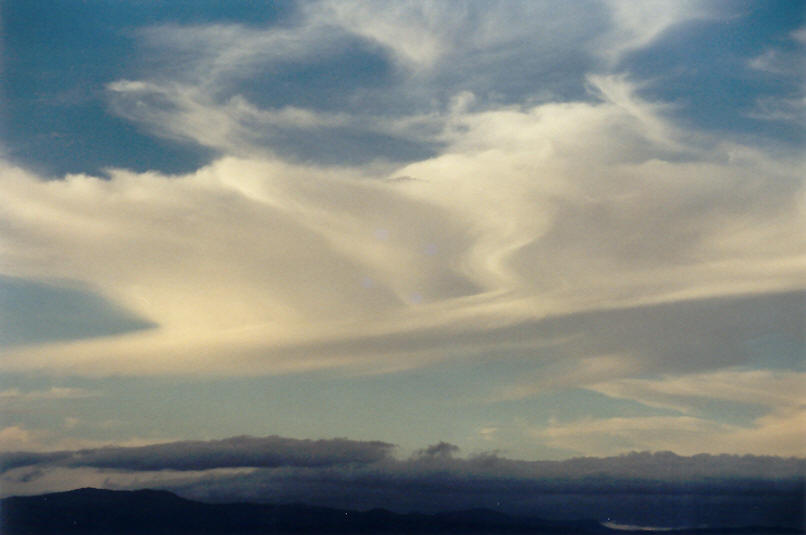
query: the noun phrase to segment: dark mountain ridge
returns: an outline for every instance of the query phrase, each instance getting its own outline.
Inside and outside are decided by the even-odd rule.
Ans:
[[[0,527],[4,535],[106,534],[195,534],[207,533],[230,534],[285,533],[476,533],[555,533],[572,534],[625,533],[605,526],[595,521],[557,522],[535,518],[517,517],[486,509],[478,509],[430,514],[401,514],[383,509],[374,509],[366,512],[310,506],[301,504],[277,505],[246,503],[213,504],[187,500],[167,491],[155,490],[118,491],[85,488],[72,491],[25,497],[10,497],[0,501]],[[794,530],[745,528],[729,530],[696,530],[701,533],[798,533]]]

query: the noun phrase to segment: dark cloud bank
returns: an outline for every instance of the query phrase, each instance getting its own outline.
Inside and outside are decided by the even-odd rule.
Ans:
[[[0,468],[3,472],[23,466],[36,466],[87,467],[133,471],[158,471],[162,470],[193,471],[221,468],[254,467],[322,467],[353,463],[368,464],[388,457],[394,445],[377,441],[362,442],[343,439],[317,440],[299,440],[276,436],[260,437],[239,436],[221,440],[203,441],[182,441],[138,447],[107,447],[91,449],[42,453],[16,452],[0,454]]]
[[[405,460],[393,457],[394,446],[385,442],[336,439],[311,441],[274,437],[240,437],[211,441],[185,441],[139,447],[116,447],[45,453],[15,452],[0,456],[5,479],[39,478],[54,469],[94,470],[109,473],[108,488],[132,488],[131,483],[122,483],[121,474],[139,474],[137,487],[164,488],[189,498],[213,502],[247,501],[273,503],[300,503],[365,510],[381,506],[398,512],[431,512],[484,506],[512,514],[538,515],[556,519],[585,517],[634,524],[671,525],[757,524],[801,526],[804,516],[804,483],[806,475],[806,459],[764,456],[704,455],[681,457],[670,452],[630,454],[604,458],[577,458],[564,461],[522,461],[503,458],[494,453],[458,458],[458,447],[445,443],[426,447]],[[208,471],[223,468],[246,468],[251,470],[237,474]],[[180,471],[179,479],[160,478],[167,471]]]

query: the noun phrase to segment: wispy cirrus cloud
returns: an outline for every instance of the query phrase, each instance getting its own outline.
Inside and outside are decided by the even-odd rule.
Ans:
[[[666,2],[658,1],[643,2],[639,6],[626,0],[608,0],[606,4],[612,21],[612,26],[601,38],[597,52],[612,64],[617,63],[625,54],[648,45],[665,31],[679,24],[717,17],[719,11],[714,4],[696,0],[687,0],[671,4]]]
[[[774,157],[754,148],[723,144],[702,134],[693,145],[651,105],[633,94],[626,80],[593,79],[603,90],[602,100],[452,115],[442,135],[448,147],[441,155],[388,171],[293,164],[270,158],[225,158],[192,174],[179,177],[111,170],[109,179],[80,175],[49,183],[24,170],[5,167],[2,180],[11,205],[2,218],[10,231],[4,253],[14,276],[81,280],[160,328],[92,341],[14,351],[5,358],[6,367],[32,366],[47,354],[49,366],[67,364],[99,373],[125,370],[137,373],[186,369],[235,372],[256,369],[273,372],[355,364],[363,360],[340,341],[357,337],[386,336],[437,327],[511,324],[546,315],[735,294],[793,290],[801,286],[803,236],[790,230],[803,224],[801,156]],[[433,353],[406,350],[395,357],[417,362],[440,354],[436,346]],[[215,356],[232,347],[237,367]],[[303,356],[293,348],[308,348],[317,343],[322,350]]]
[[[806,379],[806,374],[792,371],[754,370],[737,370],[733,369],[690,375],[668,376],[657,379],[643,379],[631,378],[593,384],[587,387],[613,397],[636,399],[645,404],[672,408],[685,412],[690,412],[699,399],[717,399],[738,403],[755,404],[773,407],[788,405],[795,407],[806,405],[806,393],[800,391],[800,387]]]
[[[545,428],[533,430],[532,435],[552,446],[571,450],[583,455],[601,451],[613,454],[632,448],[659,451],[673,443],[676,451],[689,456],[702,451],[704,444],[711,444],[713,449],[728,454],[757,454],[767,451],[778,451],[781,455],[802,456],[804,451],[802,430],[806,422],[806,411],[801,407],[775,410],[755,420],[752,426],[740,426],[700,417],[682,415],[672,416],[592,419],[588,418],[570,422],[553,422]]]
[[[680,416],[636,418],[620,418],[554,423],[540,433],[557,446],[563,445],[580,452],[609,451],[618,452],[626,442],[644,449],[656,450],[674,441],[676,452],[693,453],[700,451],[702,443],[720,444],[721,451],[728,453],[759,453],[773,448],[785,455],[802,455],[806,446],[802,437],[802,430],[806,424],[806,402],[802,390],[803,372],[743,369],[721,370],[704,373],[665,376],[655,379],[621,378],[588,385],[586,388],[617,398],[634,400],[646,405],[678,411]],[[703,410],[715,402],[724,402],[742,407],[762,407],[762,414],[752,419],[751,425],[726,424],[703,414]]]
[[[597,395],[609,404],[631,403],[640,416],[555,420],[527,432],[562,451],[588,453],[661,446],[692,453],[699,443],[733,441],[753,453],[803,451],[789,430],[801,422],[795,397],[761,396],[763,389],[791,386],[787,372],[752,375],[751,367],[799,368],[802,340],[805,234],[805,159],[794,135],[779,147],[763,134],[730,126],[753,115],[796,124],[799,93],[792,92],[802,31],[763,26],[745,46],[737,37],[750,17],[740,7],[709,3],[545,2],[467,2],[459,7],[436,2],[361,3],[325,1],[294,5],[263,23],[163,21],[126,32],[135,48],[128,62],[97,87],[108,112],[158,143],[178,143],[213,155],[206,165],[178,174],[117,169],[55,177],[7,161],[0,163],[0,185],[4,198],[0,271],[25,287],[70,287],[99,298],[88,323],[115,308],[121,317],[100,330],[75,321],[48,339],[32,315],[13,316],[33,334],[2,350],[2,371],[92,376],[248,377],[330,370],[346,374],[384,374],[450,362],[460,368],[472,359],[519,361],[507,378],[476,378],[470,398],[494,408],[560,391]],[[706,408],[693,390],[714,387],[705,399],[738,410],[746,400],[729,383],[753,393],[754,411],[741,419]],[[6,390],[7,399],[55,399],[68,391]],[[4,431],[11,442],[43,443],[14,421]],[[725,93],[717,67],[736,70],[739,91]],[[709,129],[685,120],[683,109],[721,124]],[[498,431],[513,425],[492,418],[471,428]],[[72,296],[47,317],[56,321],[81,299]]]
[[[453,95],[466,91],[479,95],[478,106],[487,107],[560,98],[564,101],[584,97],[583,83],[588,72],[611,73],[612,63],[626,51],[646,45],[669,27],[710,13],[699,1],[673,7],[656,3],[629,10],[620,3],[594,2],[563,6],[545,2],[467,2],[459,9],[436,2],[359,3],[322,1],[305,4],[281,22],[264,28],[234,24],[186,25],[155,25],[136,32],[145,53],[148,75],[142,79],[120,80],[107,84],[112,111],[166,138],[191,141],[227,154],[263,154],[274,151],[308,160],[326,161],[333,146],[351,137],[352,153],[361,153],[363,144],[373,146],[375,159],[415,159],[417,144],[421,155],[432,147]],[[250,80],[269,78],[277,85],[296,87],[301,83],[297,65],[357,57],[375,58],[377,73],[351,73],[357,82],[341,84],[317,98],[307,98],[289,106],[298,97],[317,95],[315,87],[274,96],[270,85],[254,92],[249,89]],[[301,132],[311,133],[311,125],[334,127],[315,148],[307,147]],[[397,144],[397,151],[384,150],[389,144]],[[522,66],[515,71],[508,66],[511,62]],[[370,84],[360,84],[366,75]]]

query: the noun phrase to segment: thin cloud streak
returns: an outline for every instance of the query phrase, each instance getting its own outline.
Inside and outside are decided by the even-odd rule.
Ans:
[[[51,387],[50,389],[44,390],[39,390],[21,391],[18,387],[0,391],[0,406],[7,404],[25,403],[46,400],[77,399],[97,396],[101,393],[81,388],[65,387]]]

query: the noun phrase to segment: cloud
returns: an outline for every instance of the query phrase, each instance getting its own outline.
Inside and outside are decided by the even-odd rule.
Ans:
[[[605,394],[612,397],[634,399],[648,405],[672,408],[685,412],[692,411],[700,399],[717,399],[738,403],[763,405],[769,407],[797,406],[806,405],[806,394],[799,389],[806,379],[804,372],[764,370],[720,370],[715,372],[675,376],[666,376],[659,379],[648,379],[626,378],[589,385],[588,388]]]
[[[444,442],[439,443],[418,451],[417,454],[423,457],[431,457],[448,458],[459,451],[460,448],[456,445]]]
[[[447,356],[433,341],[437,331],[469,333],[597,308],[605,309],[731,295],[777,292],[803,288],[803,234],[790,231],[804,225],[803,157],[726,144],[702,134],[688,136],[665,120],[661,107],[638,98],[628,80],[618,78],[592,78],[601,100],[452,114],[440,135],[446,147],[442,154],[389,171],[294,164],[273,158],[223,158],[191,174],[176,177],[114,170],[105,178],[74,174],[61,181],[46,181],[24,170],[6,165],[0,174],[0,186],[9,202],[1,222],[8,230],[3,252],[9,275],[40,280],[78,280],[158,328],[112,337],[10,350],[1,365],[12,370],[44,365],[100,374],[174,372],[274,373],[337,366],[360,366],[370,359],[381,368],[398,369]],[[384,351],[377,340],[407,337],[420,332],[395,354]],[[362,355],[355,347],[364,341],[378,353]]]
[[[491,55],[520,55],[525,48],[538,54],[545,60],[547,44],[555,51],[573,48],[590,39],[586,32],[598,32],[596,17],[603,9],[595,2],[584,2],[571,6],[558,6],[549,2],[466,2],[459,6],[449,6],[436,1],[416,2],[339,2],[327,0],[306,5],[305,13],[309,20],[321,23],[323,21],[378,44],[388,50],[401,68],[420,77],[426,75],[443,76],[445,70],[452,69],[451,63],[473,61],[469,56],[476,55],[475,61],[486,63]],[[573,18],[575,24],[567,24]]]
[[[297,502],[304,501],[338,507],[349,506],[361,508],[384,507],[402,511],[435,511],[484,506],[520,514],[567,514],[568,506],[557,506],[571,495],[599,496],[613,496],[616,484],[623,501],[632,495],[651,494],[657,497],[660,508],[664,496],[687,494],[722,496],[744,493],[757,496],[778,486],[778,493],[797,495],[803,471],[803,460],[762,457],[708,456],[682,457],[668,453],[636,453],[618,457],[573,459],[560,462],[528,462],[511,460],[488,455],[463,459],[442,457],[417,457],[407,460],[387,461],[350,470],[336,468],[320,470],[300,469],[259,470],[239,477],[203,478],[173,488],[182,494],[200,499],[227,501],[237,498],[259,500],[264,496],[274,496],[273,501]],[[581,502],[578,514],[586,507]],[[620,509],[610,504],[610,511]]]
[[[319,467],[354,463],[363,464],[381,460],[389,455],[393,446],[387,443],[375,441],[363,442],[344,439],[312,440],[301,440],[272,436],[259,438],[255,437],[242,436],[216,441],[181,441],[134,447],[107,447],[72,451],[37,453],[15,452],[0,454],[0,465],[4,471],[25,466],[57,465],[64,467],[85,467],[137,471],[154,471],[159,470],[192,471],[228,468],[275,467],[284,466]]]
[[[50,389],[44,390],[21,391],[18,387],[0,391],[0,404],[28,403],[33,401],[73,399],[91,397],[99,395],[99,393],[82,388],[64,387],[51,387]]]
[[[460,8],[438,2],[306,2],[279,23],[261,27],[232,24],[188,25],[156,25],[136,32],[147,78],[117,80],[107,85],[110,107],[115,113],[165,138],[196,143],[224,154],[243,156],[281,154],[307,161],[325,161],[336,146],[349,145],[338,154],[360,153],[364,144],[376,151],[368,159],[412,160],[435,145],[435,136],[457,93],[475,93],[477,106],[486,108],[497,105],[584,97],[584,78],[588,72],[608,73],[609,67],[600,63],[603,54],[607,64],[624,52],[645,45],[665,29],[708,12],[697,1],[671,7],[657,2],[639,9],[622,3],[592,2],[557,5],[550,2],[465,2]],[[342,77],[320,95],[299,73],[299,64],[315,66],[326,60],[365,66],[354,75]],[[313,146],[308,142],[314,125],[319,127]]]
[[[801,95],[790,98],[770,97],[757,99],[755,110],[750,112],[749,116],[756,119],[768,121],[781,121],[794,123],[796,126],[800,126],[806,118],[806,96]]]
[[[310,23],[306,18],[285,24],[260,28],[238,24],[159,24],[136,29],[135,36],[148,55],[147,71],[157,75],[155,79],[194,85],[204,90],[220,89],[222,85],[240,81],[271,64],[290,64],[307,61],[329,54],[343,46],[344,34],[322,24]],[[173,63],[176,56],[184,59],[181,64]]]
[[[748,295],[589,311],[528,322],[502,330],[501,339],[544,341],[544,345],[534,349],[542,358],[532,373],[525,373],[514,383],[501,388],[492,399],[501,401],[533,397],[549,391],[570,388],[589,388],[612,396],[632,399],[657,407],[680,409],[683,398],[665,395],[664,388],[688,389],[688,395],[694,395],[697,388],[703,397],[750,403],[765,401],[765,405],[788,404],[798,400],[787,391],[779,397],[769,394],[765,398],[757,396],[767,387],[796,384],[798,374],[791,369],[799,367],[803,342],[801,323],[805,313],[804,292],[797,291],[778,294]],[[737,366],[755,367],[778,366],[780,371],[752,371],[729,368]],[[665,379],[635,378],[662,373]],[[736,381],[732,394],[728,395],[731,381]]]
[[[483,453],[460,458],[458,446],[443,441],[415,451],[407,460],[393,457],[394,445],[380,441],[357,441],[344,438],[312,440],[293,439],[274,435],[266,437],[239,436],[219,440],[162,442],[129,447],[111,446],[47,452],[15,451],[2,453],[2,469],[6,472],[24,467],[93,468],[125,472],[185,471],[193,473],[226,468],[266,468],[266,474],[299,470],[301,474],[329,473],[332,468],[367,477],[374,473],[386,473],[390,476],[419,477],[423,475],[445,473],[458,477],[500,477],[530,480],[550,480],[560,478],[584,480],[597,475],[610,478],[671,481],[705,481],[710,478],[781,479],[795,477],[806,469],[803,459],[768,456],[709,455],[703,454],[686,457],[669,452],[636,452],[608,457],[582,457],[559,461],[523,461],[502,457],[495,453]],[[637,418],[634,425],[647,428],[672,418]],[[599,427],[618,427],[614,420],[596,422]],[[698,424],[689,418],[689,427],[696,428]],[[20,428],[6,428],[17,434]]]
[[[449,44],[445,41],[443,24],[448,21],[442,16],[448,11],[435,4],[406,2],[396,4],[343,2],[319,2],[310,4],[305,9],[306,14],[310,19],[328,23],[358,34],[391,50],[397,60],[411,68],[423,67],[428,68],[434,65],[446,51]]]
[[[66,436],[57,429],[34,428],[19,424],[0,428],[0,471],[41,464],[47,464],[65,459],[69,452],[75,450],[88,451],[106,447],[110,442],[82,437]],[[171,442],[167,439],[161,440],[152,436],[147,438],[137,437],[116,441],[117,445],[122,448],[152,445],[156,442]],[[70,429],[85,422],[74,417],[65,417],[63,424],[65,428]],[[7,406],[2,408],[9,414],[12,408]]]
[[[712,18],[716,16],[714,4],[696,0],[688,0],[672,3],[654,0],[637,5],[627,0],[608,0],[606,2],[613,25],[601,39],[598,52],[611,63],[615,63],[625,54],[648,45],[665,31],[679,24],[694,20]]]
[[[666,458],[676,468],[719,462],[717,457],[676,460],[676,455],[653,455],[645,465],[647,479],[613,476],[618,470],[607,469],[610,464],[641,465],[641,461],[634,459],[578,459],[555,467],[560,474],[556,478],[533,476],[536,470],[519,462],[508,468],[488,457],[445,465],[417,466],[415,461],[388,467],[370,467],[353,471],[332,469],[322,473],[300,470],[279,472],[259,471],[238,478],[232,477],[212,478],[174,487],[179,493],[200,499],[228,501],[237,496],[258,499],[262,496],[273,496],[273,501],[295,502],[304,501],[337,507],[367,509],[382,507],[402,512],[415,511],[431,512],[485,507],[514,514],[531,515],[547,518],[589,518],[630,520],[636,523],[656,525],[659,518],[664,518],[663,525],[680,525],[680,500],[694,495],[704,510],[712,513],[692,514],[691,523],[706,522],[715,523],[718,511],[735,521],[751,523],[790,523],[795,525],[803,519],[797,515],[797,500],[802,499],[802,480],[788,474],[782,478],[744,479],[718,476],[709,480],[692,478],[686,483],[666,480],[666,472],[660,466]],[[799,469],[785,461],[779,468]],[[521,468],[523,473],[513,475],[508,469]],[[752,465],[760,460],[747,458],[746,463]],[[751,500],[756,507],[745,507]],[[585,471],[591,475],[576,477]],[[612,492],[616,484],[621,492]],[[655,522],[646,522],[651,515]],[[605,469],[596,473],[595,468]]]
[[[751,428],[732,429],[731,432],[715,438],[729,444],[735,444],[740,445],[731,449],[738,452],[756,452],[773,451],[772,448],[785,454],[803,456],[806,451],[806,443],[802,431],[806,425],[806,410],[802,405],[798,407],[785,407],[771,412],[757,419]]]
[[[223,102],[217,102],[202,89],[194,85],[163,84],[155,82],[120,80],[106,85],[112,100],[113,110],[119,115],[134,122],[146,125],[157,135],[165,138],[194,143],[230,155],[247,157],[269,154],[282,148],[284,143],[294,139],[293,134],[310,136],[312,131],[318,129],[338,130],[342,127],[361,126],[360,122],[343,113],[329,113],[289,106],[273,109],[260,109],[238,94]]]
[[[193,480],[205,477],[219,477],[248,474],[252,469],[217,469],[202,471],[125,472],[106,469],[102,470],[93,468],[68,468],[56,466],[46,467],[24,467],[12,470],[0,476],[0,484],[3,496],[40,494],[44,493],[66,491],[87,487],[117,489],[139,489],[170,485],[182,486]]]
[[[388,3],[310,2],[273,25],[159,25],[135,31],[141,67],[105,85],[111,112],[157,136],[212,149],[216,159],[196,171],[179,175],[110,169],[100,176],[45,177],[7,162],[0,163],[1,213],[0,273],[36,284],[84,288],[131,315],[145,329],[3,348],[0,370],[105,376],[125,374],[261,375],[337,368],[350,373],[385,373],[426,366],[445,359],[512,358],[533,363],[516,384],[477,393],[486,402],[521,400],[559,389],[583,388],[679,414],[556,423],[534,434],[552,445],[583,452],[662,447],[662,441],[693,453],[708,439],[734,445],[730,451],[796,453],[804,451],[791,430],[802,423],[797,396],[774,395],[796,379],[772,372],[750,372],[737,366],[798,366],[802,344],[805,233],[792,230],[806,227],[806,160],[800,150],[735,143],[676,123],[676,105],[647,98],[646,83],[618,70],[629,53],[649,46],[675,27],[715,14],[713,3],[567,3]],[[741,425],[705,414],[698,392],[727,404],[757,403],[767,412]],[[794,57],[772,49],[746,62],[759,73],[792,71]],[[759,117],[798,117],[799,95],[758,101]],[[10,388],[4,396],[15,402],[75,397],[76,391],[24,392]],[[41,444],[43,438],[14,425],[2,431],[11,444]],[[119,462],[105,452],[85,456],[95,464]],[[317,90],[318,68],[338,74]],[[446,445],[434,449],[440,459],[453,451]],[[332,65],[356,66],[356,72],[333,69]]]
[[[803,62],[803,47],[806,43],[806,28],[800,28],[787,35],[788,39],[779,39],[775,46],[769,46],[759,55],[749,59],[749,66],[754,69],[787,79],[801,80],[798,74]]]
[[[630,448],[657,450],[672,444],[679,453],[691,455],[703,450],[703,444],[711,444],[716,451],[728,454],[763,454],[774,450],[780,455],[803,456],[806,452],[806,443],[803,439],[801,430],[806,422],[806,412],[802,407],[794,408],[779,408],[755,420],[752,426],[745,427],[693,416],[671,416],[594,419],[590,418],[569,422],[552,422],[546,429],[535,429],[532,435],[554,447],[567,449],[582,454],[604,453],[614,454]]]
[[[127,449],[117,448],[54,453],[29,463],[6,471],[0,480],[4,494],[27,494],[88,485],[113,489],[164,488],[198,500],[228,502],[244,500],[275,503],[298,503],[363,509],[383,507],[402,512],[413,511],[433,512],[483,506],[511,513],[558,518],[596,518],[647,523],[641,512],[652,511],[653,519],[680,525],[680,500],[695,499],[705,506],[693,509],[691,523],[715,523],[719,514],[740,523],[800,523],[796,505],[803,498],[804,459],[763,456],[703,455],[684,457],[668,452],[630,454],[611,457],[587,457],[558,461],[520,461],[487,454],[460,458],[457,447],[444,442],[428,446],[405,460],[388,456],[390,445],[380,442],[358,442],[345,440],[299,441],[277,437],[256,438],[238,437],[230,439],[195,443],[183,442]],[[176,462],[185,446],[190,463]],[[162,447],[177,454],[152,455]],[[267,450],[273,450],[265,467],[253,468],[266,460]],[[251,464],[252,468],[218,467]],[[284,459],[277,465],[275,453]]]
[[[801,28],[790,33],[789,39],[767,48],[760,54],[750,59],[748,63],[749,67],[772,79],[787,83],[788,89],[780,94],[757,97],[755,108],[748,113],[751,118],[768,121],[782,121],[801,128],[806,118],[806,87],[800,75],[803,69],[806,28]]]
[[[18,425],[12,425],[0,429],[0,448],[5,451],[12,450],[29,450],[38,446],[39,442],[39,437],[37,433]],[[34,457],[34,462],[38,462],[38,457]]]
[[[599,419],[588,418],[566,423],[554,422],[545,429],[535,431],[536,438],[546,441],[550,446],[570,449],[581,454],[588,454],[594,451],[613,454],[629,447],[656,449],[663,447],[674,441],[678,450],[688,453],[699,451],[699,444],[724,444],[713,440],[716,435],[723,434],[732,430],[731,426],[699,418],[684,416],[660,416],[656,417],[609,418]],[[725,444],[725,448],[733,448]]]
[[[196,475],[195,482],[176,474],[122,474],[82,469],[56,470],[45,472],[39,479],[24,484],[3,480],[3,491],[13,487],[20,494],[29,492],[46,481],[53,488],[59,485],[66,490],[75,485],[118,489],[161,488],[171,490],[191,499],[224,503],[243,500],[277,503],[312,503],[326,506],[364,510],[381,507],[402,513],[451,511],[482,507],[514,514],[560,520],[597,519],[604,521],[671,527],[724,524],[801,526],[802,483],[794,478],[782,480],[730,480],[691,485],[660,484],[656,482],[627,483],[619,479],[618,484],[625,492],[614,492],[607,478],[575,484],[566,480],[544,484],[509,478],[475,478],[447,473],[405,477],[378,471],[372,474],[330,470],[326,473],[281,473],[264,470],[247,473],[225,473]],[[681,506],[695,501],[698,507]]]
[[[592,418],[559,421],[554,419],[545,427],[531,429],[530,435],[547,445],[585,455],[614,454],[628,450],[656,450],[670,447],[681,454],[695,454],[703,451],[704,444],[709,444],[712,451],[735,454],[762,454],[774,452],[780,455],[803,456],[806,452],[806,442],[802,437],[806,402],[802,396],[803,373],[792,370],[763,370],[738,367],[695,373],[667,373],[657,378],[639,378],[647,363],[625,356],[605,356],[577,361],[572,368],[565,363],[541,370],[541,374],[504,388],[496,399],[515,399],[540,396],[551,390],[575,387],[595,391],[612,398],[628,400],[671,413],[663,416]],[[726,334],[738,342],[736,353],[748,350],[754,335],[748,333],[742,343],[738,334]],[[665,346],[671,351],[666,358],[682,354],[685,349],[672,345]],[[681,362],[669,361],[666,369],[684,370],[687,366]],[[766,346],[764,351],[781,351],[777,343]],[[707,358],[696,358],[696,366],[704,366]],[[694,332],[693,344],[700,344]],[[802,318],[800,313],[791,317]],[[708,352],[701,346],[702,354]]]
[[[589,419],[566,422],[552,422],[546,429],[534,430],[533,434],[555,447],[568,449],[584,454],[603,452],[617,453],[627,448],[640,449],[657,449],[672,445],[677,452],[692,454],[702,450],[702,444],[715,444],[723,453],[758,454],[774,451],[781,455],[806,455],[806,443],[801,434],[804,424],[806,400],[801,392],[805,374],[790,370],[784,371],[736,369],[724,369],[712,372],[678,375],[666,375],[656,379],[620,378],[584,385],[588,388],[614,398],[634,400],[645,405],[679,412],[677,416]],[[719,401],[745,409],[757,407],[762,411],[746,425],[728,424],[721,421],[720,408],[704,417],[704,409]]]

